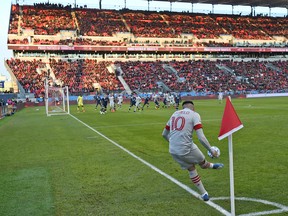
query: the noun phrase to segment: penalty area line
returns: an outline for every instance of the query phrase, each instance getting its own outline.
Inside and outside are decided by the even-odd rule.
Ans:
[[[155,171],[168,179],[177,185],[191,194],[195,197],[202,200],[200,194],[193,190],[189,187],[161,170],[153,165],[144,160],[117,143],[104,135],[84,122],[79,119],[71,114],[69,114],[69,115],[80,123],[82,124],[102,137],[113,144],[127,153],[136,159],[149,167]],[[229,216],[231,215],[231,213],[225,210],[225,209],[211,201],[205,201],[207,202],[202,201],[206,204],[212,207],[217,210],[224,215]]]

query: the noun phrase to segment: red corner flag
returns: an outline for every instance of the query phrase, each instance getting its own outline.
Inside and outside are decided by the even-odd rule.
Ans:
[[[226,103],[224,113],[222,119],[221,128],[218,137],[219,140],[221,140],[227,137],[233,133],[243,128],[243,125],[240,120],[230,100],[230,96],[226,98]]]

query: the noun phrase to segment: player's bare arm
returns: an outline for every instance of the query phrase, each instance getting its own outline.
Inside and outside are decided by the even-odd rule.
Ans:
[[[213,156],[216,157],[217,157],[218,153],[212,148],[211,150],[211,146],[209,142],[206,137],[202,128],[200,128],[196,130],[196,132],[198,139],[203,146],[209,151],[210,151]]]

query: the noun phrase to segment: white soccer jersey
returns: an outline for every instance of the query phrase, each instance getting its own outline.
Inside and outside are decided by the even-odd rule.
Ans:
[[[169,99],[169,95],[170,94],[166,93],[164,94],[164,98],[166,98],[166,101],[169,102],[170,98]]]
[[[123,100],[123,96],[121,95],[119,95],[118,98],[118,105],[122,104]]]
[[[170,130],[169,139],[169,152],[173,154],[180,155],[184,155],[190,152],[193,147],[194,144],[192,138],[193,130],[196,130],[202,128],[201,119],[199,114],[187,108],[185,108],[185,109],[174,112],[170,119],[169,120],[166,125],[166,130]]]
[[[175,100],[173,95],[170,95],[169,98],[170,103],[173,105],[175,104]]]
[[[158,100],[158,95],[156,94],[155,93],[152,97],[154,102]]]
[[[115,96],[111,95],[109,97],[109,103],[110,107],[112,107],[113,109],[114,105],[114,97]]]
[[[138,107],[142,100],[140,96],[137,96],[136,99],[136,107]]]
[[[223,92],[219,92],[218,99],[221,100],[223,99]]]

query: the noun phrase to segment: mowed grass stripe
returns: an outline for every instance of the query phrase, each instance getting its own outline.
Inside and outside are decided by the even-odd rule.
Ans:
[[[52,190],[50,182],[50,176],[49,171],[44,168],[40,167],[36,167],[34,168],[14,170],[13,172],[1,172],[0,178],[1,192],[0,215],[10,216],[15,215],[54,215],[53,197]]]

